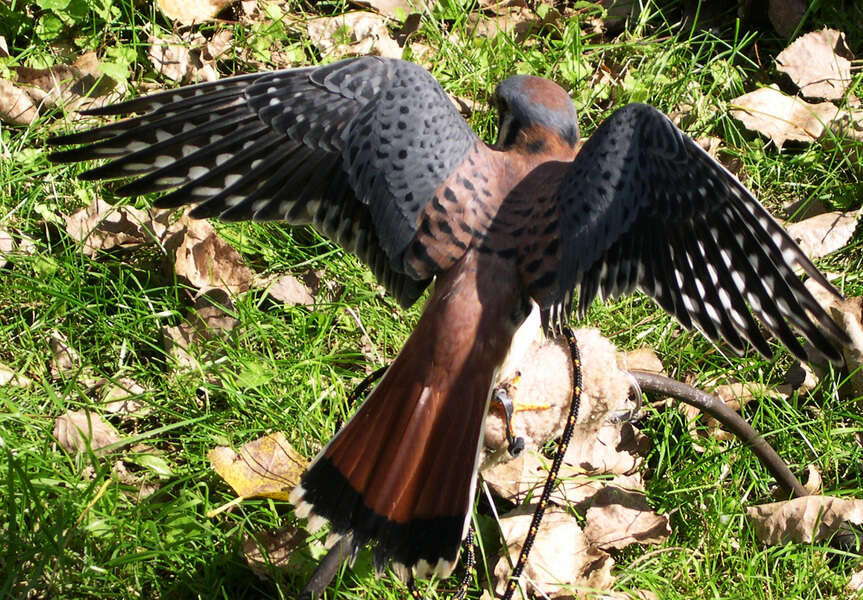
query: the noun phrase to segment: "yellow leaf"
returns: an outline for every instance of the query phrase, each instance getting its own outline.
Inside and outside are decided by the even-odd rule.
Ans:
[[[306,468],[307,460],[296,451],[287,441],[283,433],[277,432],[245,444],[240,450],[239,454],[227,447],[217,447],[210,451],[208,457],[217,473],[243,498],[264,497],[287,501],[291,491],[297,484],[302,473]]]

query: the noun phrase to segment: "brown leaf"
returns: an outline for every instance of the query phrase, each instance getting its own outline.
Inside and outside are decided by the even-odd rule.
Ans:
[[[184,25],[190,25],[194,23],[199,23],[211,20],[224,8],[234,0],[157,0],[157,4],[164,15],[170,19],[177,21]]]
[[[607,553],[591,545],[572,515],[560,509],[548,509],[537,534],[520,583],[529,595],[534,592],[541,597],[559,598],[572,597],[577,589],[589,589],[597,591],[610,589],[615,580],[611,573],[614,561]],[[528,531],[535,505],[517,508],[500,519],[501,534],[506,542],[503,552],[508,552],[511,563],[515,563]],[[498,595],[503,592],[511,572],[509,563],[502,554],[494,569],[495,589]]]
[[[664,542],[671,533],[668,516],[656,514],[650,507],[643,493],[623,489],[612,486],[606,486],[593,495],[591,507],[587,510],[584,534],[589,539],[591,544],[606,550],[624,548],[634,543],[647,544],[658,544]]]
[[[216,287],[224,289],[233,295],[249,290],[252,277],[252,272],[245,264],[240,254],[218,236],[212,226],[206,220],[186,220],[182,241],[176,251],[174,268],[177,275],[184,278],[195,288],[209,288]]]
[[[58,331],[54,330],[49,337],[49,345],[51,349],[52,355],[50,362],[50,370],[53,378],[57,378],[63,375],[77,371],[80,365],[80,358],[76,350],[69,345],[66,337]]]
[[[9,385],[15,387],[27,387],[33,382],[29,378],[4,364],[0,363],[0,387]]]
[[[664,366],[652,348],[648,346],[643,347],[621,354],[620,367],[626,370],[636,370],[663,375],[665,374]]]
[[[531,33],[539,29],[543,22],[535,13],[525,7],[517,6],[507,8],[506,11],[494,16],[490,16],[475,12],[470,14],[468,19],[473,28],[473,35],[477,37],[492,38],[500,33],[512,38],[518,42],[524,41]]]
[[[629,423],[616,423],[596,422],[577,427],[564,457],[564,462],[588,473],[630,474],[640,469],[650,448],[649,439]]]
[[[844,247],[851,238],[857,226],[858,214],[854,212],[840,212],[836,211],[820,214],[795,223],[786,224],[785,228],[809,258],[813,259],[825,256]]]
[[[310,40],[324,56],[362,55],[374,55],[393,58],[401,58],[402,50],[390,35],[386,17],[363,11],[355,11],[332,17],[321,17],[309,20],[306,25]]]
[[[196,331],[191,325],[184,323],[177,326],[165,326],[161,327],[160,331],[162,338],[162,345],[166,353],[176,361],[176,367],[182,370],[187,369],[195,369],[199,367],[198,361],[188,350],[196,336]]]
[[[859,525],[863,522],[863,499],[841,498],[826,496],[807,496],[790,500],[746,508],[746,513],[755,530],[756,536],[761,542],[771,545],[785,544],[790,542],[807,543],[822,541],[847,527],[849,523]]]
[[[815,465],[810,464],[807,467],[808,474],[806,483],[804,485],[805,488],[810,495],[815,495],[821,493],[822,483],[822,477]]]
[[[848,585],[846,587],[846,591],[850,594],[857,594],[857,596],[851,596],[854,597],[860,597],[860,594],[863,593],[863,568],[861,568],[851,575]]]
[[[850,344],[844,345],[842,349],[845,361],[845,368],[851,375],[846,378],[840,391],[844,395],[855,397],[863,396],[863,369],[860,368],[863,363],[863,297],[838,298],[809,278],[804,284],[814,297],[840,327],[844,330],[851,340]]]
[[[9,233],[4,229],[0,228],[0,268],[5,267],[8,262],[7,256],[12,253],[15,248],[15,244],[13,239]]]
[[[192,83],[217,80],[219,76],[211,60],[205,60],[204,54],[207,48],[208,42],[204,36],[198,32],[187,31],[181,36],[173,33],[167,38],[159,38],[153,35],[149,39],[150,48],[148,55],[155,70],[167,78],[175,82]]]
[[[269,568],[285,569],[289,567],[290,560],[295,551],[307,545],[306,541],[307,533],[303,529],[293,526],[289,526],[272,532],[259,532],[252,534],[243,534],[243,555],[251,569],[262,577],[270,577]]]
[[[82,244],[82,252],[88,256],[94,256],[100,252],[123,246],[142,244],[152,239],[152,218],[148,213],[130,206],[113,206],[97,198],[92,204],[64,217],[66,224],[66,231],[69,236]]]
[[[436,4],[436,0],[354,0],[354,4],[368,7],[377,12],[391,19],[401,19],[405,18],[409,15],[418,12],[427,12]]]
[[[143,406],[135,398],[142,395],[147,391],[144,387],[129,377],[122,377],[114,381],[108,382],[104,387],[102,399],[105,412],[135,418],[146,416],[150,411],[149,407]]]
[[[786,72],[799,89],[802,95],[809,98],[838,99],[843,98],[851,82],[850,60],[845,57],[850,55],[843,33],[837,30],[825,28],[819,31],[807,33],[796,40],[776,57],[779,71]],[[841,50],[842,54],[836,51]]]
[[[232,331],[239,325],[239,320],[227,312],[235,308],[227,292],[219,288],[211,288],[207,290],[202,290],[196,295],[194,307],[191,313],[190,320],[200,336],[207,339],[219,334]]]
[[[105,453],[96,451],[116,443],[121,439],[114,429],[109,425],[97,414],[82,410],[70,411],[56,419],[53,431],[53,435],[60,445],[69,452],[84,452],[89,446],[97,455]]]
[[[281,275],[275,274],[267,277],[263,277],[256,274],[251,284],[253,287],[265,290],[267,294],[276,300],[284,303],[289,306],[314,306],[315,300],[310,288],[301,281],[292,275],[286,274]]]
[[[743,123],[746,128],[759,133],[771,139],[777,148],[781,148],[787,140],[809,142],[820,137],[826,124],[834,119],[838,112],[838,108],[830,102],[812,104],[795,97],[788,96],[779,91],[778,86],[761,88],[732,100],[731,114]]]
[[[34,121],[39,114],[34,101],[26,91],[20,88],[10,81],[0,78],[0,119],[13,125],[28,125]]]
[[[208,457],[217,473],[243,498],[264,497],[287,501],[292,490],[297,484],[308,462],[288,442],[283,433],[277,432],[244,444],[238,455],[229,447],[217,447],[209,452]]]

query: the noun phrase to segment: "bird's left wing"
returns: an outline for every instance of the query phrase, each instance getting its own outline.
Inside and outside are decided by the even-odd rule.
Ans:
[[[194,203],[193,218],[218,216],[226,220],[283,219],[296,224],[310,223],[368,264],[381,282],[405,305],[411,304],[428,284],[428,279],[414,281],[404,270],[402,256],[418,229],[418,218],[442,182],[454,172],[478,139],[429,72],[420,66],[400,60],[364,56],[317,67],[252,74],[168,91],[85,112],[91,115],[140,115],[91,130],[49,139],[51,145],[82,144],[86,146],[51,154],[53,161],[66,162],[107,158],[111,161],[82,175],[87,179],[136,178],[114,192],[122,197],[171,190],[155,203],[166,208]]]
[[[586,142],[563,179],[557,194],[561,246],[556,292],[543,303],[555,318],[566,314],[574,288],[578,288],[578,311],[583,314],[599,292],[606,299],[639,288],[687,327],[697,327],[713,340],[723,338],[740,353],[746,340],[766,356],[772,354],[753,314],[799,358],[808,358],[794,331],[801,333],[823,357],[840,364],[843,359],[832,342],[846,337],[791,269],[795,264],[827,289],[837,293],[796,244],[737,179],[655,109],[643,104],[630,104],[613,113]]]

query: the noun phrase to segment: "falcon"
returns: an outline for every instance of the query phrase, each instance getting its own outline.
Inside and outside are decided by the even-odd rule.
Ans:
[[[580,148],[576,109],[565,90],[547,79],[516,74],[499,84],[493,97],[500,117],[496,144],[484,144],[462,118],[432,75],[415,63],[375,57],[360,57],[322,66],[245,75],[164,92],[88,111],[84,114],[134,116],[91,130],[55,137],[49,144],[78,146],[51,154],[55,162],[109,159],[83,175],[84,179],[132,179],[114,192],[120,197],[167,191],[155,202],[160,208],[193,205],[190,216],[309,224],[360,258],[401,305],[410,306],[434,282],[422,316],[394,362],[352,419],[317,456],[290,497],[298,515],[314,527],[328,521],[334,533],[351,533],[354,549],[373,543],[378,568],[392,561],[401,574],[448,576],[454,567],[474,496],[478,452],[493,379],[533,301],[541,307],[545,328],[557,331],[575,307],[582,316],[597,296],[610,299],[640,289],[688,328],[694,328],[742,353],[748,345],[770,357],[769,331],[798,358],[842,363],[836,344],[847,339],[794,273],[795,266],[836,296],[840,295],[741,183],[653,107],[633,103],[615,111]]]

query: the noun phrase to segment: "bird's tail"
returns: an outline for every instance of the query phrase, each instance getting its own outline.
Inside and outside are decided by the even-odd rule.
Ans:
[[[395,361],[358,412],[319,455],[290,496],[299,517],[309,517],[310,528],[328,520],[335,532],[352,531],[357,546],[370,542],[375,544],[375,564],[380,570],[390,558],[402,575],[412,568],[420,577],[433,572],[446,577],[454,568],[473,498],[481,433],[495,370],[502,363],[517,325],[524,313],[513,269],[492,257],[469,250],[456,266],[439,277],[432,296],[418,324]]]

